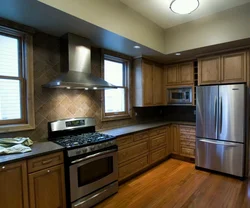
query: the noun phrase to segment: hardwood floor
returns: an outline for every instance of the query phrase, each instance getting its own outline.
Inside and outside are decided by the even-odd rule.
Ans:
[[[124,184],[119,187],[119,192],[115,195],[109,198],[95,207],[100,208],[162,208],[187,208],[246,208],[250,207],[250,180],[241,181],[237,179],[220,175],[197,170],[195,169],[194,164],[173,159],[169,159],[169,160]]]

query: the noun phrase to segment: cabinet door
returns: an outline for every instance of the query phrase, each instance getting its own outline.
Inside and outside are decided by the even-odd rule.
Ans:
[[[179,80],[180,84],[193,84],[194,82],[194,69],[193,62],[187,62],[189,63],[185,63],[179,64]]]
[[[173,145],[173,149],[172,153],[177,154],[181,153],[180,152],[180,135],[179,126],[177,125],[172,125],[171,127],[172,139]]]
[[[166,127],[166,154],[167,156],[171,154],[173,150],[172,139],[171,133],[171,129],[170,125]]]
[[[52,208],[64,208],[66,207],[65,196],[64,171],[64,167],[63,165],[59,165],[30,174],[29,175],[29,184],[30,204],[30,208],[43,208],[47,207]]]
[[[201,85],[212,84],[216,84],[220,83],[220,58],[221,57],[218,56],[214,57],[202,58],[198,60],[198,84]]]
[[[145,106],[153,105],[153,72],[153,65],[147,62],[143,61],[142,65],[143,71],[143,90],[144,88],[143,97],[143,102]]]
[[[177,84],[178,80],[178,65],[170,65],[172,66],[168,66],[164,69],[166,70],[165,76],[167,77],[165,77],[166,83],[164,84],[169,85],[173,85]]]
[[[239,52],[237,53],[236,53],[224,55],[221,58],[221,82],[224,83],[233,83],[246,82],[246,52]]]
[[[4,166],[0,166],[0,207],[7,208],[28,208],[28,198],[27,177],[27,172],[26,161],[22,161],[24,162],[15,163]]]
[[[163,68],[157,65],[154,65],[153,72],[153,86],[152,84],[153,90],[153,104],[156,105],[162,105],[163,103]]]

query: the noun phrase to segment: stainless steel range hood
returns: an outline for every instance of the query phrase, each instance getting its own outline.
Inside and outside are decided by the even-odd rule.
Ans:
[[[105,89],[114,88],[118,88],[102,79],[91,74],[91,46],[89,40],[73,34],[65,34],[61,39],[61,74],[55,79],[46,84],[42,85],[42,87],[51,88],[79,89],[92,90]]]

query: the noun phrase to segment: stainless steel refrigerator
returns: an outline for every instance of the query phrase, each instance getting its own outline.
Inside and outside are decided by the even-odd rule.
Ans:
[[[245,142],[245,106],[246,88],[244,84],[236,84],[234,85],[221,85],[197,87],[196,120],[196,155],[195,162],[197,167],[213,170],[241,177],[244,177],[244,168],[245,160],[244,162]]]

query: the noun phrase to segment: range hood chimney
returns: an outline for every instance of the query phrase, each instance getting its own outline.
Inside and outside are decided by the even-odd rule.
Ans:
[[[117,87],[109,83],[102,79],[91,74],[91,45],[89,40],[73,34],[68,33],[61,38],[61,74],[55,79],[46,84],[42,85],[42,87],[51,88],[79,89],[92,90],[104,89],[117,88]]]

